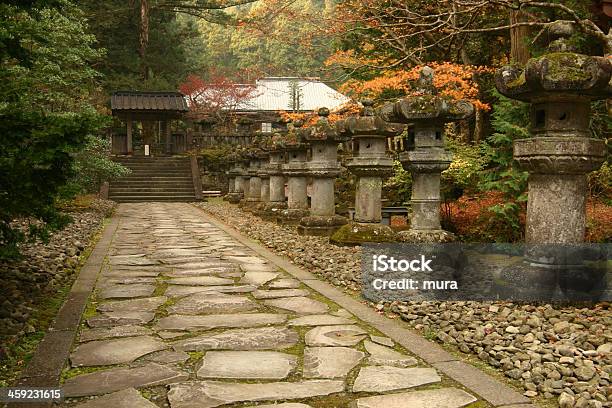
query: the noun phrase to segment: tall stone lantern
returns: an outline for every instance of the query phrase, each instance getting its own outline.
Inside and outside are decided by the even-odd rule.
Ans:
[[[239,167],[240,162],[238,153],[234,152],[228,156],[227,161],[230,167],[226,173],[228,177],[228,194],[223,198],[227,201],[234,204],[239,202],[241,198],[241,193],[239,190],[239,177],[241,177],[241,170]]]
[[[305,134],[305,139],[311,143],[311,159],[308,163],[308,170],[313,180],[311,196],[310,215],[302,218],[298,227],[298,233],[304,235],[313,235],[326,236],[330,235],[348,222],[346,218],[335,214],[335,196],[334,189],[335,179],[340,173],[340,166],[338,162],[338,144],[349,139],[343,138],[328,121],[329,109],[323,108],[318,110],[319,119],[312,131]]]
[[[249,170],[250,159],[249,159],[247,150],[244,150],[239,153],[238,168],[240,173],[236,178],[237,185],[236,189],[240,194],[240,199],[238,203],[241,207],[244,205],[249,194],[250,181]]]
[[[530,103],[531,137],[515,141],[513,155],[521,167],[529,172],[525,243],[579,243],[584,241],[587,188],[586,174],[600,167],[605,158],[606,148],[604,141],[590,137],[589,125],[591,101],[610,98],[612,93],[609,83],[612,73],[612,63],[608,58],[569,53],[563,37],[571,35],[572,27],[566,23],[559,22],[551,27],[550,34],[557,39],[550,44],[548,54],[529,60],[524,68],[513,66],[505,66],[496,73],[496,86],[501,93],[511,98]]]
[[[525,262],[518,268],[503,271],[502,276],[509,286],[519,286],[523,296],[540,296],[558,286],[569,299],[597,300],[606,286],[606,251],[584,245],[585,228],[587,189],[587,173],[600,167],[605,158],[606,146],[603,140],[592,138],[589,130],[591,101],[612,97],[610,82],[612,75],[612,63],[608,58],[578,54],[571,51],[565,40],[574,32],[571,23],[559,22],[549,27],[549,38],[553,38],[547,54],[529,60],[525,67],[505,66],[496,73],[496,86],[503,95],[530,103],[531,137],[514,141],[513,157],[529,174],[525,242]],[[516,282],[529,283],[521,286]]]
[[[412,173],[412,191],[411,202],[412,212],[410,230],[398,233],[400,241],[419,243],[449,242],[454,240],[453,234],[441,228],[440,217],[440,182],[441,172],[448,168],[452,159],[452,154],[444,149],[444,128],[446,123],[466,119],[474,113],[474,106],[466,101],[457,101],[437,95],[433,82],[435,72],[429,67],[423,67],[416,87],[421,95],[401,99],[397,102],[386,105],[380,110],[381,117],[390,122],[397,123],[412,124],[414,128],[414,149],[400,154],[400,160],[404,168]]]
[[[367,242],[392,242],[396,240],[396,235],[389,226],[381,224],[382,216],[382,208],[381,197],[383,180],[392,174],[393,162],[386,152],[387,137],[399,135],[403,129],[403,125],[387,123],[373,113],[373,101],[367,100],[362,102],[364,107],[360,116],[348,118],[344,124],[348,132],[352,135],[353,143],[357,145],[357,150],[346,166],[357,178],[354,221],[341,227],[330,238],[330,242],[342,245],[356,245]]]
[[[283,165],[285,162],[285,151],[283,147],[282,136],[279,134],[274,134],[271,141],[271,145],[269,153],[269,160],[265,167],[269,178],[269,200],[263,209],[262,218],[275,221],[280,211],[287,208],[287,204],[285,194],[285,176],[283,172]]]
[[[259,168],[258,175],[261,180],[260,191],[260,201],[253,209],[253,211],[260,215],[262,214],[265,207],[269,202],[270,196],[270,176],[267,168],[270,158],[269,146],[267,143],[261,145],[262,149],[260,153],[257,156],[259,163]]]
[[[287,162],[283,166],[283,173],[288,177],[287,208],[281,211],[277,220],[280,224],[294,225],[298,223],[301,219],[309,214],[307,192],[307,185],[309,173],[307,166],[307,155],[308,145],[305,140],[304,134],[308,131],[300,128],[304,125],[302,121],[296,120],[293,127],[286,135],[284,142],[284,148],[287,154]]]

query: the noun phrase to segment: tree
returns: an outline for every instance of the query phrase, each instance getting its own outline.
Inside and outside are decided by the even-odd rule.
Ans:
[[[256,90],[253,85],[236,83],[224,75],[215,70],[211,70],[209,77],[206,81],[195,75],[189,75],[184,83],[180,84],[179,90],[187,96],[190,107],[189,118],[196,120],[202,120],[216,123],[218,127],[224,127],[229,129],[233,123],[234,113],[239,105],[255,95]]]
[[[104,122],[89,102],[95,89],[98,73],[90,66],[102,55],[92,48],[95,38],[89,34],[81,11],[68,0],[21,2],[15,5],[0,4],[0,133],[2,139],[0,143],[0,257],[16,256],[18,243],[27,237],[45,237],[52,228],[58,227],[66,220],[55,210],[54,203],[59,188],[72,176],[72,157],[84,144],[87,135],[96,132]],[[28,234],[12,227],[12,221],[20,217],[34,217],[44,222],[42,226],[31,226]]]

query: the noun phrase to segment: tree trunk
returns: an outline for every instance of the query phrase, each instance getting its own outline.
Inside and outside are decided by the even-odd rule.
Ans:
[[[146,55],[146,50],[148,45],[149,37],[149,7],[148,0],[140,0],[140,19],[139,46],[140,44],[139,53],[140,57],[143,76],[143,79],[147,80],[149,75],[149,71],[148,66],[145,59]]]
[[[511,54],[511,61],[522,65],[526,64],[530,57],[530,52],[526,40],[529,33],[528,27],[522,26],[510,28]],[[510,10],[509,20],[511,25],[526,21],[526,15],[520,10]]]

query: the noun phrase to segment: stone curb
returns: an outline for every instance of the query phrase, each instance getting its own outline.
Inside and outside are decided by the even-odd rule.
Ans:
[[[14,387],[58,387],[61,373],[68,358],[71,348],[89,297],[92,292],[101,269],[109,246],[119,223],[120,218],[115,211],[110,219],[110,223],[105,226],[101,236],[80,271],[55,319],[37,348],[32,358],[16,383]],[[17,408],[25,406],[29,408],[44,408],[52,406],[52,403],[40,402],[36,403],[16,403],[8,404],[7,408]]]
[[[288,272],[292,276],[353,314],[358,318],[374,327],[443,373],[479,396],[495,407],[510,408],[538,408],[529,399],[491,376],[460,360],[446,351],[440,346],[425,339],[410,329],[403,327],[400,322],[394,321],[380,315],[370,308],[344,293],[332,285],[322,281],[313,274],[289,262],[286,258],[279,256],[242,234],[213,215],[196,206],[202,213],[204,218],[211,223],[274,264]]]

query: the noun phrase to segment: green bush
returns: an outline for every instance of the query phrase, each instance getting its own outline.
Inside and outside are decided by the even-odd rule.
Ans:
[[[588,177],[589,196],[600,199],[608,205],[612,205],[612,166],[609,161],[606,161],[598,170],[591,172]]]
[[[383,186],[383,195],[388,201],[387,206],[400,206],[408,204],[411,198],[412,180],[410,172],[404,170],[402,165],[398,160],[394,160],[393,167],[394,175],[386,180]]]
[[[86,137],[86,143],[83,149],[74,155],[73,170],[74,175],[60,191],[61,198],[70,198],[78,194],[98,192],[103,182],[109,181],[121,177],[130,173],[130,169],[118,163],[114,162],[110,159],[111,144],[109,140],[90,135]]]
[[[465,193],[469,193],[477,191],[482,170],[486,164],[486,158],[483,154],[481,145],[476,146],[467,144],[451,138],[446,138],[446,147],[453,155],[452,161],[448,169],[442,172],[441,177],[441,189],[444,196],[445,200],[456,200]]]

